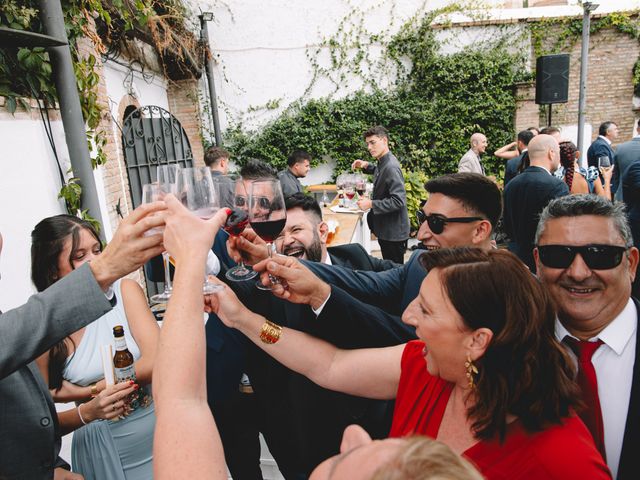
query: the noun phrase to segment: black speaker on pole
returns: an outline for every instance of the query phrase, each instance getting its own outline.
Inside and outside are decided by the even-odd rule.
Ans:
[[[555,55],[547,55],[538,57],[536,64],[536,91],[535,104],[545,104],[566,103],[568,100],[570,54],[557,54]]]

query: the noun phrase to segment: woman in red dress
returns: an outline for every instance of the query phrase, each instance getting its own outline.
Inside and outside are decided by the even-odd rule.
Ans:
[[[294,330],[282,328],[271,345],[263,342],[260,333],[264,331],[265,319],[245,308],[227,287],[219,296],[218,314],[227,325],[240,329],[249,338],[284,365],[306,376],[323,387],[350,394],[379,399],[396,399],[391,437],[423,434],[441,441],[474,463],[487,479],[611,479],[610,472],[595,447],[589,432],[573,411],[579,404],[572,363],[554,335],[555,312],[549,295],[518,259],[507,251],[483,251],[465,248],[427,252],[421,260],[428,273],[417,297],[404,312],[403,321],[415,327],[419,341],[388,348],[341,350],[328,343]],[[303,266],[287,259],[275,261],[310,275]]]

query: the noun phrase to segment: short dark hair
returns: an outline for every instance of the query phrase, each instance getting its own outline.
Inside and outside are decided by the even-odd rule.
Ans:
[[[610,121],[607,121],[602,123],[599,127],[599,135],[602,136],[606,136],[607,133],[609,129],[612,125],[618,125],[614,122]]]
[[[537,127],[531,126],[533,127],[528,127],[526,130],[533,132],[531,133],[535,132],[534,136],[540,133],[540,129]]]
[[[521,142],[526,146],[528,145],[531,140],[531,139],[535,137],[535,135],[531,130],[527,129],[527,130],[520,131],[517,136],[517,140]]]
[[[388,140],[389,136],[388,130],[384,127],[379,125],[371,127],[364,132],[363,137],[365,140],[370,137],[375,136],[386,138],[387,138]]]
[[[230,153],[224,149],[220,147],[215,146],[207,149],[204,155],[204,163],[209,167],[213,166],[217,166],[222,158],[230,159]]]
[[[304,212],[308,212],[317,217],[319,223],[323,220],[322,211],[317,201],[311,196],[300,192],[296,192],[285,199],[285,207],[287,211],[294,208],[301,208]]]
[[[528,432],[540,431],[550,424],[560,424],[564,418],[570,415],[572,407],[580,405],[578,385],[573,381],[574,367],[567,352],[557,340],[554,332],[556,315],[553,301],[548,291],[516,256],[506,250],[483,250],[475,248],[439,249],[422,254],[420,261],[427,270],[439,269],[443,290],[469,330],[488,328],[493,332],[493,337],[483,355],[475,361],[478,371],[474,379],[475,388],[473,394],[476,401],[467,411],[475,436],[480,439],[499,437],[503,440],[506,434],[508,414],[516,415]]]
[[[548,221],[554,219],[568,217],[576,217],[586,215],[596,216],[611,219],[615,228],[627,247],[633,246],[633,236],[628,221],[625,209],[625,204],[622,202],[613,202],[601,196],[590,194],[577,194],[564,196],[553,200],[545,207],[541,213],[535,236],[535,244],[537,245],[546,227]]]
[[[541,134],[549,135],[558,134],[560,133],[560,129],[556,127],[550,126],[542,129],[538,132]]]
[[[291,167],[297,163],[301,163],[305,160],[307,160],[311,161],[311,155],[307,152],[303,150],[295,150],[288,158],[287,163],[289,167]]]
[[[240,172],[240,176],[245,180],[272,179],[277,178],[277,172],[272,166],[261,160],[257,159],[249,159],[246,164],[241,167]]]
[[[467,172],[461,172],[440,176],[426,182],[425,188],[429,194],[438,193],[457,200],[461,202],[463,207],[486,218],[491,224],[494,230],[502,211],[502,196],[496,183],[480,174]]]

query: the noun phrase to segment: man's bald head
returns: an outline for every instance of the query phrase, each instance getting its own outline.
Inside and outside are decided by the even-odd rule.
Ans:
[[[553,136],[545,134],[540,134],[531,139],[528,146],[528,151],[531,165],[543,167],[553,173],[559,166],[559,146],[558,142]]]
[[[475,152],[480,154],[485,152],[488,144],[487,139],[485,135],[481,133],[474,133],[470,139],[471,149]]]

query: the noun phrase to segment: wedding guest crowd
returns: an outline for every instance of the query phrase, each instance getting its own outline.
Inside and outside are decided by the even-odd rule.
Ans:
[[[328,246],[328,227],[318,202],[303,193],[298,179],[308,174],[311,156],[302,150],[292,153],[287,169],[279,174],[259,159],[247,162],[236,179],[228,176],[230,153],[217,147],[207,150],[205,158],[219,185],[227,185],[223,207],[208,221],[194,215],[172,193],[132,211],[105,246],[93,225],[68,214],[45,218],[34,227],[31,239],[31,276],[37,291],[24,306],[0,314],[0,479],[126,480],[196,478],[262,479],[259,435],[263,436],[282,474],[288,479],[589,479],[635,479],[640,471],[640,366],[636,270],[639,262],[640,158],[637,138],[613,151],[618,125],[604,121],[583,168],[577,148],[555,127],[519,131],[516,141],[495,151],[506,162],[504,192],[486,173],[480,159],[489,142],[482,132],[471,135],[471,148],[459,162],[459,172],[429,179],[424,186],[429,196],[417,212],[408,212],[401,165],[391,151],[388,130],[377,125],[362,134],[373,161],[356,160],[351,167],[373,174],[373,196],[357,202],[368,213],[384,259],[372,257],[358,244]],[[262,192],[259,205],[252,203],[251,185],[268,180],[283,192],[286,220],[270,254],[256,226],[230,236],[223,228],[232,217],[261,209],[266,219],[278,205],[276,196]],[[175,266],[172,292],[160,329],[140,285],[125,276],[166,250]],[[137,380],[113,385],[105,379],[100,347],[111,342],[114,326],[123,325]],[[210,250],[219,259],[220,273],[208,280],[220,290],[203,295],[202,282]],[[404,262],[410,215],[416,215],[420,247]],[[241,260],[260,276],[243,280],[225,275]],[[60,436],[74,431],[70,465],[59,457]],[[510,249],[497,249],[494,236],[502,217]],[[53,401],[75,402],[75,408],[57,413]]]

